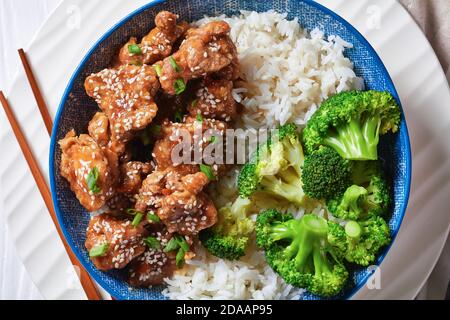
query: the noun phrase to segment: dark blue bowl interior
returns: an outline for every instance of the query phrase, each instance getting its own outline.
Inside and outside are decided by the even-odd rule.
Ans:
[[[79,203],[66,182],[59,174],[60,150],[57,143],[72,127],[78,134],[87,132],[87,124],[98,108],[95,102],[86,95],[83,86],[85,78],[90,74],[108,67],[120,47],[132,36],[143,37],[154,25],[155,15],[162,10],[168,10],[177,13],[186,21],[194,21],[206,15],[213,16],[224,14],[231,15],[243,10],[252,10],[261,12],[273,9],[279,12],[287,12],[289,19],[298,18],[301,25],[309,30],[318,27],[328,35],[336,35],[353,44],[354,48],[346,50],[346,54],[354,63],[356,73],[365,79],[366,89],[388,91],[399,100],[390,76],[376,53],[364,38],[347,22],[332,12],[312,1],[282,0],[269,1],[235,0],[173,0],[166,2],[157,1],[131,14],[109,31],[90,51],[82,62],[69,83],[59,108],[52,137],[50,156],[50,174],[53,199],[60,224],[70,245],[84,266],[94,279],[113,296],[118,299],[164,299],[161,293],[162,288],[130,290],[121,272],[104,273],[97,270],[91,262],[84,247],[85,231],[89,221],[89,215]],[[393,187],[394,203],[389,224],[393,238],[399,230],[406,208],[409,194],[411,165],[410,148],[406,124],[403,118],[399,134],[383,136],[380,146],[380,152]],[[374,269],[358,268],[353,271],[350,283],[338,298],[343,299],[350,298],[357,290],[363,286]],[[388,247],[379,257],[377,265],[382,261],[389,249]],[[318,299],[315,295],[305,294],[302,299]]]

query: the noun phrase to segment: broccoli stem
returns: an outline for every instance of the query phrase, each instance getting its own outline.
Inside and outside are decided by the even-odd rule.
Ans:
[[[341,208],[346,211],[353,212],[355,216],[359,216],[362,212],[361,204],[367,197],[367,189],[356,185],[351,185],[345,192],[342,199]]]
[[[301,176],[301,166],[302,168],[304,162],[303,151],[300,143],[297,141],[293,144],[289,139],[289,142],[285,142],[284,145],[284,149],[286,153],[287,158],[290,164],[292,169],[296,171],[295,172],[297,176]]]
[[[246,218],[247,216],[248,209],[252,206],[252,202],[247,198],[238,197],[232,205],[231,208],[231,212],[234,217],[239,218]]]
[[[293,227],[292,228],[292,223],[283,223],[281,224],[277,224],[272,227],[272,230],[271,235],[273,239],[273,240],[278,241],[284,239],[294,239],[296,235],[296,234]],[[296,220],[292,220],[293,223]]]
[[[350,221],[346,224],[345,228],[345,232],[348,238],[353,241],[359,241],[360,238],[362,233],[362,229],[359,223],[355,221]]]
[[[325,273],[331,273],[331,272],[328,261],[324,255],[319,248],[314,248],[313,253],[313,259],[315,270],[315,274],[317,275],[321,275]]]
[[[312,214],[307,214],[298,223],[298,236],[286,250],[288,254],[296,250],[297,254],[295,258],[295,265],[299,272],[303,272],[308,269],[311,256],[313,253],[314,266],[316,263],[314,255],[318,252],[320,253],[319,245],[327,238],[327,223],[324,219]],[[323,263],[318,265],[322,267]]]
[[[377,147],[379,140],[379,134],[381,122],[381,119],[379,115],[371,116],[364,120],[362,127],[359,119],[352,118],[349,122],[336,127],[337,134],[331,135],[324,139],[324,144],[333,148],[345,159],[354,160],[374,160],[378,159]]]

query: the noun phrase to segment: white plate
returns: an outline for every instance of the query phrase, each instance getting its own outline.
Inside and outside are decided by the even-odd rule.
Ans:
[[[369,41],[376,49],[391,74],[402,101],[411,138],[413,157],[413,178],[410,203],[398,237],[381,266],[381,290],[371,290],[365,286],[354,295],[353,299],[413,299],[431,271],[441,252],[449,230],[450,218],[446,210],[449,204],[450,184],[450,147],[448,139],[443,140],[441,134],[450,130],[450,96],[448,84],[436,57],[428,42],[406,11],[395,0],[318,0],[352,23]],[[0,159],[1,182],[7,225],[18,252],[33,280],[46,299],[85,299],[66,255],[11,131],[3,117],[0,136],[0,149],[3,155]],[[107,30],[132,11],[148,3],[147,0],[124,1],[118,0],[64,0],[43,26],[30,46],[26,48],[52,115],[56,114],[56,109],[71,75],[88,50]],[[19,73],[8,93],[9,100],[24,128],[44,172],[48,174],[48,155],[49,139],[36,108],[24,74]]]

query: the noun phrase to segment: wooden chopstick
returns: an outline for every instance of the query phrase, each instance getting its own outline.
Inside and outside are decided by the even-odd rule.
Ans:
[[[32,71],[31,66],[23,49],[19,49],[18,52],[22,62],[27,77],[33,93],[48,133],[51,137],[53,122],[44,99],[42,95],[35,77]]]
[[[89,300],[102,300],[101,296],[98,292],[92,280],[87,272],[78,260],[66,241],[58,222],[53,206],[51,193],[43,175],[31,150],[29,146],[18,122],[7,100],[2,91],[0,91],[0,100],[18,142],[27,162],[33,176],[43,199],[49,212],[55,226],[71,261],[74,266],[78,267],[80,273],[79,275],[81,284]]]

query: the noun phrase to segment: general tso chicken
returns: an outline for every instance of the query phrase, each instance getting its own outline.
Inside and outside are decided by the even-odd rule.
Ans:
[[[95,266],[102,271],[123,269],[131,286],[146,287],[163,284],[164,280],[184,265],[185,260],[194,257],[199,232],[215,225],[218,220],[218,211],[205,190],[211,182],[227,172],[228,168],[222,163],[210,163],[202,157],[186,163],[172,158],[173,151],[181,141],[181,131],[186,132],[192,143],[183,153],[191,160],[196,146],[201,151],[225,137],[226,128],[231,128],[238,115],[238,106],[231,93],[240,73],[236,47],[229,36],[230,28],[225,21],[216,21],[197,27],[190,25],[171,12],[163,11],[155,17],[155,26],[143,39],[132,38],[119,49],[111,67],[89,75],[85,81],[86,94],[97,103],[98,108],[90,122],[85,124],[87,133],[71,131],[59,142],[61,153],[60,172],[91,219],[87,229],[85,246]],[[198,131],[204,136],[197,140]]]

